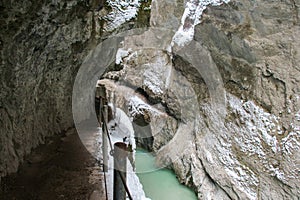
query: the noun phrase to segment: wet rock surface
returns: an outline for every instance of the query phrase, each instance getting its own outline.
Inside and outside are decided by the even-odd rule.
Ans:
[[[102,182],[104,176],[100,173],[101,169],[97,164],[94,158],[87,151],[81,142],[77,134],[75,129],[70,129],[62,136],[54,136],[46,139],[46,143],[36,149],[24,159],[24,163],[20,167],[17,173],[14,173],[2,179],[0,189],[0,199],[5,200],[12,199],[16,200],[33,199],[54,199],[62,200],[85,199],[105,199]]]

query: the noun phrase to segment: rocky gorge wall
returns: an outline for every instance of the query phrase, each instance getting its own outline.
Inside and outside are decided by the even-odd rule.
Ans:
[[[105,78],[118,81],[115,87],[118,105],[126,110],[136,124],[136,128],[152,139],[141,142],[156,153],[158,164],[171,167],[176,173],[181,182],[193,188],[200,199],[299,199],[299,151],[300,145],[299,62],[299,3],[295,1],[252,1],[248,0],[236,1],[181,1],[153,0],[151,6],[150,29],[143,34],[125,37],[116,57],[117,64],[114,70],[105,74]],[[120,6],[121,1],[109,1],[105,4],[99,1],[44,1],[37,3],[30,1],[6,1],[1,4],[1,19],[0,40],[1,55],[0,136],[0,177],[17,170],[18,165],[27,153],[43,141],[45,137],[65,130],[73,125],[71,106],[72,87],[77,71],[86,55],[105,37],[112,33],[148,25],[150,2],[141,5],[136,1]],[[189,42],[193,40],[197,42],[198,46],[189,46]],[[190,55],[196,55],[189,61]],[[195,70],[195,65],[199,65],[199,69]],[[101,6],[105,7],[97,11]]]
[[[297,38],[299,31],[299,2],[295,1],[276,2],[254,1],[233,1],[229,4],[219,7],[210,8],[203,16],[203,23],[195,28],[195,39],[202,43],[210,52],[221,73],[227,93],[235,95],[238,99],[228,98],[228,119],[225,119],[225,125],[223,134],[228,136],[222,145],[227,142],[232,147],[224,149],[231,149],[232,153],[240,163],[233,169],[224,171],[235,171],[239,178],[233,176],[240,188],[251,187],[253,194],[247,198],[260,199],[299,199],[299,168],[300,164],[299,155],[299,131],[300,126],[299,119],[300,104],[299,99],[299,54],[300,44]],[[218,184],[224,186],[223,180],[217,179]],[[252,178],[245,178],[248,173]],[[206,167],[213,167],[212,163]],[[244,170],[238,169],[238,165]],[[246,171],[245,175],[242,171]]]
[[[1,26],[0,30],[1,48],[1,72],[0,119],[1,117],[0,126],[1,131],[0,138],[0,177],[4,176],[8,173],[15,172],[19,164],[23,159],[32,149],[44,141],[45,137],[61,132],[73,126],[71,108],[71,95],[73,80],[91,41],[92,31],[92,23],[91,12],[88,18],[91,7],[84,1],[41,1],[37,2],[29,1],[1,1]]]
[[[149,131],[152,138],[145,146],[155,152],[157,163],[163,166],[169,165],[176,173],[181,182],[190,186],[197,192],[199,199],[299,199],[299,173],[300,123],[298,49],[300,48],[297,36],[299,32],[299,22],[298,18],[299,4],[295,1],[270,2],[266,1],[245,1],[224,2],[214,1],[187,1],[185,8],[181,2],[152,1],[152,6],[150,24],[153,29],[138,36],[129,36],[125,39],[116,57],[122,67],[120,71],[106,73],[105,78],[117,80],[117,84],[123,84],[136,92],[123,94],[119,90],[119,85],[114,88],[123,98],[119,99],[119,106],[124,107],[135,123],[144,115],[144,123],[136,131]],[[189,44],[194,39],[198,45]],[[167,28],[159,33],[159,27]],[[201,66],[197,72],[195,65]]]
[[[5,0],[0,2],[0,58],[1,66],[0,71],[1,83],[0,106],[0,178],[16,170],[26,154],[33,148],[42,143],[47,136],[63,132],[74,125],[71,107],[72,103],[72,93],[73,83],[79,68],[87,54],[105,37],[115,31],[126,30],[135,26],[144,26],[149,20],[146,15],[147,11],[141,11],[141,15],[137,15],[140,4],[124,5],[120,9],[120,3],[107,2],[95,0],[85,0],[73,1],[55,0],[34,2],[30,0],[18,1]],[[129,16],[127,10],[131,10]]]

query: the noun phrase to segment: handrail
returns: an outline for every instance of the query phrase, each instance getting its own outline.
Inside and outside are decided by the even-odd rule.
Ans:
[[[133,199],[130,192],[125,179],[124,177],[119,170],[117,170],[120,177],[122,181],[122,183],[125,189],[129,199],[132,200],[133,200]],[[102,134],[106,134],[108,138],[109,142],[112,152],[113,152],[113,147],[110,136],[108,129],[107,123],[103,120],[104,132],[106,132]],[[106,177],[105,173],[106,173],[104,170],[105,185],[106,195],[106,199],[108,200],[107,193]],[[101,107],[100,110],[101,108],[100,112],[102,116],[102,119],[105,119],[104,117],[104,113]],[[119,168],[119,163],[117,162],[115,162],[117,168]]]

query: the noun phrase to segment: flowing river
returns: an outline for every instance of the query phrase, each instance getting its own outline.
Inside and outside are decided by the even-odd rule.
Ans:
[[[150,153],[139,148],[136,152],[136,168],[137,174],[143,186],[143,188],[147,197],[153,200],[196,200],[197,198],[195,194],[192,190],[185,186],[179,183],[173,171],[164,168],[160,169],[155,166],[155,157]]]

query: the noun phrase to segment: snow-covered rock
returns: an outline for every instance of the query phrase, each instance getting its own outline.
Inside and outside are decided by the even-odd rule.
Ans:
[[[149,136],[154,137],[150,144],[157,155],[157,163],[164,165],[170,164],[181,182],[194,188],[200,199],[296,199],[300,196],[299,183],[300,113],[299,92],[299,56],[295,50],[299,48],[299,40],[295,38],[299,31],[296,25],[299,20],[287,18],[287,14],[297,13],[297,2],[294,7],[283,2],[243,1],[186,1],[183,6],[180,2],[158,1],[154,0],[152,4],[151,23],[152,27],[162,26],[173,31],[173,34],[166,34],[161,46],[157,45],[157,38],[151,37],[154,31],[149,31],[141,36],[132,36],[125,39],[121,52],[127,52],[118,56],[117,62],[123,66],[122,72],[114,75],[132,88],[142,89],[142,93],[120,101],[121,105],[130,106],[133,118],[141,115],[149,124]],[[224,106],[226,111],[221,115],[213,104],[212,98],[217,97],[210,93],[213,87],[206,81],[208,77],[201,77],[193,68],[190,63],[176,55],[175,48],[187,46],[194,38],[205,53],[200,55],[202,60],[209,61],[217,66],[223,80],[225,92],[225,99]],[[153,134],[154,127],[161,127],[169,121],[156,110],[164,113],[177,122],[159,129],[167,137],[162,137],[158,134]],[[140,49],[144,41],[148,45],[152,42],[152,49]]]
[[[111,32],[113,31],[121,25],[131,20],[137,16],[138,8],[139,10],[140,2],[137,0],[111,0],[107,1],[107,3],[112,9],[107,15],[100,17],[105,20],[105,24],[104,25],[103,30],[107,32]]]
[[[281,54],[281,49],[287,50],[285,44],[289,44],[296,50],[300,42],[294,38],[298,31],[290,21],[286,21],[294,32],[285,30],[286,25],[275,22],[281,28],[281,32],[272,28],[267,17],[257,18],[259,12],[275,16],[272,4],[259,1],[255,3],[246,0],[241,2],[213,1],[187,1],[183,8],[179,2],[174,2],[175,8],[171,8],[168,1],[152,1],[151,26],[156,27],[162,25],[173,30],[173,35],[168,35],[164,41],[170,41],[169,45],[164,43],[163,48],[141,49],[135,44],[142,44],[147,35],[151,35],[151,29],[142,36],[126,38],[122,48],[131,50],[119,59],[124,67],[118,75],[120,80],[134,88],[140,88],[144,91],[140,95],[145,97],[136,97],[123,101],[123,105],[131,105],[133,116],[142,115],[146,118],[153,115],[155,120],[149,120],[150,127],[161,126],[164,116],[155,113],[157,106],[177,122],[176,126],[166,126],[164,133],[167,137],[160,137],[160,134],[149,134],[153,137],[152,148],[157,154],[157,163],[164,165],[170,164],[181,182],[193,187],[198,194],[199,199],[297,199],[299,195],[299,150],[300,146],[299,135],[299,91],[297,87],[299,71],[296,62],[300,58],[294,54],[294,58],[285,53]],[[208,84],[207,77],[201,77],[205,72],[198,74],[191,64],[171,53],[177,48],[186,46],[193,39],[197,39],[203,51],[202,60],[209,60],[218,67],[223,80],[225,92],[225,99],[223,116],[216,108],[211,99],[219,95],[210,93],[215,87]],[[153,48],[158,42],[150,36],[146,43],[153,41]],[[162,12],[161,7],[167,8],[169,12]],[[251,7],[255,15],[250,14],[249,7]],[[173,14],[181,9],[181,15]],[[285,9],[292,14],[292,9]],[[279,5],[286,6],[283,2]],[[271,38],[276,40],[275,44]]]
[[[185,9],[181,19],[181,23],[180,26],[177,31],[173,37],[172,44],[172,46],[176,45],[180,46],[184,46],[186,45],[193,40],[194,34],[194,27],[200,23],[201,16],[204,10],[210,5],[214,6],[218,6],[222,4],[223,3],[227,3],[230,1],[228,0],[188,0],[185,5]]]

